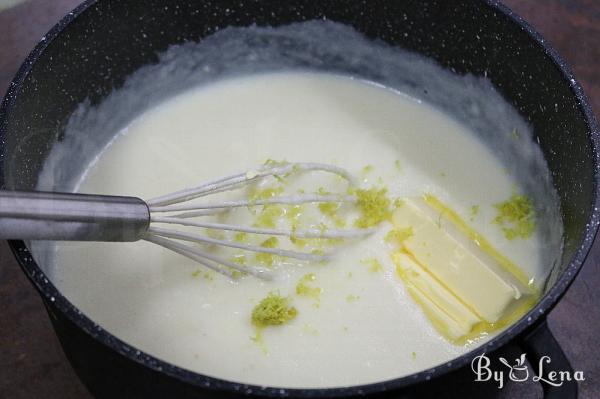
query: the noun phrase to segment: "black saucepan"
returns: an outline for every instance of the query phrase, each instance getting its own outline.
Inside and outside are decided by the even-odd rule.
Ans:
[[[243,385],[196,374],[151,357],[120,341],[78,311],[48,280],[22,241],[11,241],[10,245],[22,268],[42,297],[66,354],[85,385],[97,398],[184,398],[253,396],[272,397],[350,397],[367,395],[391,397],[412,396],[426,392],[444,396],[459,392],[457,386],[474,355],[506,349],[508,345],[519,345],[534,361],[543,355],[550,355],[553,361],[545,370],[570,370],[570,365],[546,326],[545,317],[565,292],[577,274],[592,244],[598,223],[598,126],[581,88],[557,54],[523,20],[493,0],[404,0],[323,0],[264,1],[256,0],[181,1],[161,0],[92,0],[84,3],[68,15],[45,36],[26,60],[9,88],[0,110],[0,181],[2,189],[34,189],[40,168],[53,144],[59,139],[66,122],[79,103],[87,99],[96,104],[112,90],[121,86],[127,76],[142,66],[157,61],[157,54],[173,44],[198,40],[225,26],[278,25],[307,20],[325,18],[350,25],[368,36],[426,55],[454,72],[488,76],[496,87],[532,125],[547,160],[560,198],[564,230],[564,254],[559,267],[559,276],[534,309],[484,347],[438,367],[405,377],[364,386],[327,389],[284,389]],[[576,397],[577,385],[568,381],[560,387],[545,386],[546,397]],[[466,394],[476,389],[471,375]]]

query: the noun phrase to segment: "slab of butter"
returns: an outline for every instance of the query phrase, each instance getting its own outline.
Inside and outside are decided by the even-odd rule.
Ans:
[[[393,255],[393,259],[397,266],[400,274],[413,298],[419,303],[436,328],[441,331],[452,340],[456,340],[470,333],[481,320],[477,315],[450,292],[443,287],[438,281],[408,255],[402,252],[398,252]]]
[[[468,335],[480,325],[490,326],[501,321],[518,309],[520,300],[524,296],[531,295],[532,290],[510,271],[517,267],[505,268],[502,263],[506,261],[487,242],[483,249],[471,241],[472,234],[463,234],[460,223],[455,220],[458,216],[453,212],[448,212],[451,218],[445,217],[444,213],[432,207],[426,199],[406,200],[393,214],[392,221],[397,230],[411,229],[412,234],[404,235],[400,245],[400,250],[392,255],[398,272],[413,297],[421,306],[436,328],[453,341]]]

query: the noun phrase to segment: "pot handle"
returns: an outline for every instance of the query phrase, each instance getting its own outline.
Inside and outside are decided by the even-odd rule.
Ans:
[[[573,377],[573,369],[564,352],[550,330],[545,319],[539,324],[523,338],[519,345],[529,356],[529,360],[536,374],[535,381],[539,381],[543,388],[545,399],[569,399],[578,397],[578,384]],[[557,376],[561,372],[568,372],[571,377],[570,381],[566,379],[559,385],[560,381],[552,382],[549,377],[549,373],[556,372]]]

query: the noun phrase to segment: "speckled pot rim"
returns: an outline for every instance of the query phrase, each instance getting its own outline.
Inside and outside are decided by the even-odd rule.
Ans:
[[[365,385],[319,389],[292,389],[242,384],[219,379],[192,372],[155,358],[116,338],[83,314],[61,294],[49,280],[33,259],[24,241],[8,241],[23,270],[44,298],[76,325],[96,340],[116,352],[144,366],[189,384],[208,390],[241,394],[247,396],[320,398],[331,397],[359,396],[389,391],[430,380],[467,365],[475,355],[494,351],[519,337],[537,323],[542,321],[564,294],[580,270],[593,243],[600,220],[599,181],[600,147],[599,128],[589,103],[581,87],[566,64],[552,47],[527,23],[507,7],[494,0],[480,0],[485,4],[506,15],[526,32],[537,45],[543,48],[550,62],[554,63],[568,82],[582,112],[585,116],[594,157],[593,161],[595,182],[591,214],[578,250],[556,283],[534,308],[519,321],[484,345],[453,360],[432,368],[400,378]],[[8,113],[32,67],[51,41],[57,38],[68,25],[89,7],[100,0],[87,0],[68,14],[47,33],[28,56],[12,81],[0,108],[0,150],[3,145]],[[0,152],[0,182],[3,186],[3,168],[4,154]]]

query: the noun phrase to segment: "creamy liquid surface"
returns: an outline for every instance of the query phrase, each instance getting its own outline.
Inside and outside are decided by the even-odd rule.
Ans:
[[[443,363],[485,342],[485,337],[467,346],[454,346],[439,335],[407,293],[390,259],[390,247],[382,239],[391,226],[385,221],[374,235],[354,245],[344,246],[327,265],[285,263],[277,266],[279,278],[271,283],[248,277],[233,282],[215,273],[205,276],[205,269],[186,258],[149,243],[58,243],[53,282],[79,309],[114,335],[150,354],[190,370],[228,380],[284,387],[328,387],[369,383],[406,375]],[[540,241],[537,233],[527,240],[507,241],[492,220],[496,214],[493,204],[506,200],[519,187],[487,147],[461,124],[424,103],[373,84],[327,74],[280,73],[233,79],[188,91],[144,113],[123,130],[91,166],[78,188],[79,192],[137,196],[146,199],[239,171],[255,168],[267,159],[330,163],[344,167],[359,177],[364,187],[386,185],[391,197],[416,196],[426,192],[434,194],[459,213],[529,275],[537,279],[547,275],[540,259]],[[257,334],[249,319],[254,306],[272,290],[290,297],[299,314],[290,324],[263,330],[262,345],[251,339]],[[318,308],[314,299],[295,295],[296,284],[307,272],[316,274],[314,285],[322,289]],[[373,273],[361,260],[376,258],[382,263],[384,271]],[[329,187],[339,183],[317,175],[315,184]],[[470,214],[473,204],[480,207],[477,215]],[[242,198],[240,193],[231,193],[228,198]],[[362,168],[372,165],[368,174]]]

